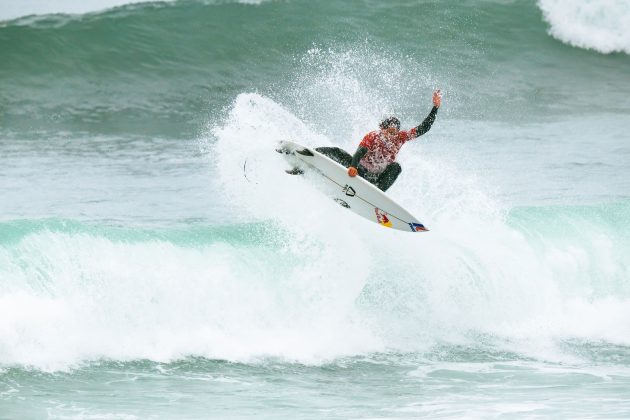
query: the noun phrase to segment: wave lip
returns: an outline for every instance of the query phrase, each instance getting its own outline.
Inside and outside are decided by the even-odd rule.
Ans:
[[[549,34],[555,38],[565,43],[576,47],[595,50],[605,54],[620,52],[630,54],[630,3],[624,0],[538,0],[538,6],[542,10],[544,20],[550,24]]]
[[[149,3],[171,3],[177,0],[92,0],[88,2],[80,0],[31,0],[26,2],[14,2],[10,4],[5,4],[0,11],[0,22],[14,20],[32,16],[40,16],[60,14],[67,15],[80,15],[90,13],[96,13],[119,7],[136,4]],[[259,5],[269,0],[234,0],[235,3],[250,5]],[[215,2],[209,1],[210,5]]]
[[[26,2],[14,2],[9,4],[5,4],[0,12],[0,21],[7,21],[35,15],[68,14],[74,15],[98,12],[125,5],[141,3],[155,2],[155,0],[101,0],[86,2],[79,0],[50,1],[44,0],[34,0]]]

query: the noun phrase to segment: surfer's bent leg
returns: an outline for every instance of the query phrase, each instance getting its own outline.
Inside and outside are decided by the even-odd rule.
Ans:
[[[314,150],[330,158],[345,167],[349,166],[352,160],[352,156],[345,151],[337,147],[319,147]]]
[[[401,172],[402,170],[401,166],[396,162],[394,162],[389,164],[386,168],[380,175],[375,185],[384,192],[391,187]]]
[[[368,171],[365,167],[360,164],[359,164],[357,168],[358,170],[358,175],[362,178],[363,178],[372,184],[378,187],[377,183],[379,176],[379,174],[373,173]]]

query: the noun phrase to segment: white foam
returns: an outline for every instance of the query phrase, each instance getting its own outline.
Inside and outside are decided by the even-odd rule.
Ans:
[[[276,139],[293,138],[311,146],[334,143],[305,124],[287,109],[268,98],[255,94],[245,94],[238,97],[225,125],[215,130],[218,172],[223,180],[226,197],[239,205],[244,213],[254,213],[293,232],[295,241],[305,240],[342,254],[347,251],[344,244],[360,247],[342,259],[365,265],[362,274],[355,273],[354,278],[383,294],[383,300],[375,303],[374,311],[363,312],[364,319],[384,342],[400,350],[414,350],[439,340],[456,341],[473,331],[510,338],[509,343],[534,342],[527,352],[545,358],[557,358],[556,349],[549,341],[568,336],[625,344],[630,342],[630,332],[624,317],[628,317],[627,297],[604,294],[593,300],[593,282],[603,280],[599,287],[606,291],[624,271],[623,252],[605,240],[607,235],[595,229],[585,231],[568,246],[560,239],[552,238],[541,245],[526,238],[523,233],[507,224],[504,208],[483,188],[481,179],[445,159],[422,156],[422,143],[407,145],[399,157],[405,172],[388,193],[418,215],[433,231],[423,236],[394,234],[340,210],[299,177],[290,177],[283,174],[284,160],[272,151]],[[259,156],[257,169],[252,169],[250,182],[243,175],[242,161],[249,156]],[[367,105],[363,116],[357,115],[357,122],[372,112]],[[347,79],[335,77],[332,83],[348,83]],[[319,270],[323,267],[315,262],[309,269]],[[397,303],[392,307],[387,300],[393,297]],[[359,109],[358,104],[348,104],[353,109]],[[594,250],[590,244],[599,244]]]
[[[542,10],[544,19],[550,24],[549,34],[565,43],[577,47],[596,50],[602,53],[622,52],[630,54],[630,3],[626,0],[538,0],[538,6]]]
[[[359,292],[351,275],[362,277],[362,268],[330,248],[320,250],[302,249],[296,244],[283,251],[265,249],[254,246],[236,248],[222,244],[196,249],[184,248],[161,242],[125,243],[89,236],[45,232],[27,236],[10,253],[0,247],[0,279],[0,364],[33,366],[47,370],[63,369],[86,360],[106,359],[123,360],[147,359],[167,361],[193,355],[225,360],[248,361],[269,357],[315,363],[339,356],[356,354],[369,349],[377,350],[381,345],[365,328],[358,324],[351,303]],[[293,262],[305,258],[299,265]]]
[[[340,266],[331,267],[314,253],[307,270],[355,283],[346,290],[345,311],[359,311],[359,318],[380,341],[397,350],[417,351],[440,341],[469,343],[471,331],[505,338],[506,343],[530,342],[528,352],[544,358],[566,357],[548,342],[569,337],[627,343],[630,339],[626,318],[630,320],[630,309],[623,309],[630,297],[614,286],[628,269],[622,249],[605,241],[606,231],[592,227],[566,245],[565,238],[549,238],[539,243],[506,222],[506,210],[456,151],[440,156],[423,152],[434,141],[444,141],[440,127],[447,115],[449,96],[444,97],[446,111],[441,110],[433,130],[419,141],[405,146],[399,156],[404,172],[388,193],[416,215],[432,230],[424,236],[392,232],[359,219],[308,187],[311,181],[284,175],[285,161],[273,151],[276,140],[293,139],[310,146],[335,145],[353,151],[362,135],[376,126],[381,108],[401,115],[404,126],[413,126],[430,107],[431,77],[417,70],[420,65],[365,47],[349,51],[323,51],[316,48],[304,54],[295,84],[281,96],[284,104],[257,94],[239,94],[222,126],[214,128],[212,149],[225,200],[235,204],[243,215],[260,218],[283,227],[290,235],[282,238],[294,245],[304,240],[306,249],[320,248],[339,255]],[[360,304],[350,298],[364,284],[366,288]],[[335,276],[333,271],[349,265],[351,276]],[[249,182],[243,175],[243,161],[252,162]],[[401,104],[410,104],[413,119],[401,113]],[[411,92],[400,87],[417,87]]]

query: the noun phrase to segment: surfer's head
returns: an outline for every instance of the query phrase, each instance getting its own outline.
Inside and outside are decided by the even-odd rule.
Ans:
[[[400,130],[400,120],[394,116],[390,116],[382,121],[379,125],[379,127],[383,130],[387,130],[391,128],[395,128],[396,131]]]

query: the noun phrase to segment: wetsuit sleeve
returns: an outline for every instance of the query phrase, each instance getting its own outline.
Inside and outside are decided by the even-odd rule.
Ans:
[[[409,132],[412,138],[418,137],[424,134],[429,131],[431,127],[435,120],[438,108],[434,106],[429,114],[419,126],[412,128]]]
[[[351,162],[350,166],[357,168],[360,161],[365,155],[368,151],[368,148],[361,145],[360,145],[354,155]]]

